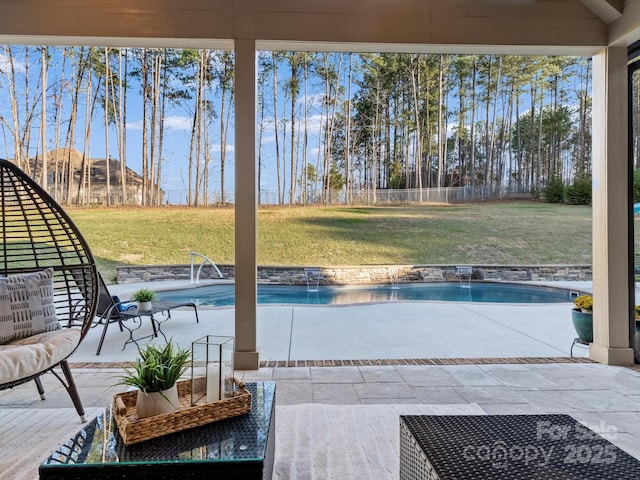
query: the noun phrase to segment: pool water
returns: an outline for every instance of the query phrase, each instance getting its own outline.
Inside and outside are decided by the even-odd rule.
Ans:
[[[556,303],[571,302],[577,294],[565,289],[541,286],[501,283],[473,283],[469,286],[451,281],[451,283],[404,284],[394,287],[388,284],[371,286],[320,286],[317,291],[309,291],[308,286],[258,285],[258,304],[287,304],[320,305],[351,304],[402,301],[492,302],[497,303]],[[198,305],[221,306],[230,306],[235,304],[234,285],[216,285],[179,290],[156,292],[161,300],[181,302],[193,302]]]

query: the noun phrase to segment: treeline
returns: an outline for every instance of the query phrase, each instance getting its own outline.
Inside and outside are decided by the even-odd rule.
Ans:
[[[269,77],[268,62],[277,65],[279,60],[290,67],[291,77],[280,89],[293,101],[298,94],[298,86],[319,79],[325,86],[320,107],[319,136],[323,141],[315,164],[310,164],[302,176],[310,185],[302,184],[301,199],[311,189],[344,189],[347,204],[353,188],[416,188],[454,186],[506,186],[515,191],[539,191],[554,176],[569,182],[576,176],[591,176],[591,69],[590,58],[556,57],[366,54],[292,54],[282,57],[275,52],[263,56],[265,83]],[[296,124],[292,108],[290,138],[296,138],[292,127]],[[296,178],[294,161],[288,176]]]
[[[278,204],[319,202],[343,192],[340,198],[349,204],[353,190],[474,186],[506,187],[514,191],[541,192],[552,177],[568,184],[579,178],[591,177],[591,67],[589,58],[477,55],[320,53],[298,52],[260,52],[258,75],[258,152],[260,189],[277,191]],[[234,52],[212,50],[126,49],[75,47],[4,47],[0,60],[0,89],[6,102],[0,105],[0,119],[6,156],[14,160],[64,203],[87,203],[91,188],[90,157],[119,158],[118,172],[109,172],[110,164],[107,160],[106,191],[120,189],[123,204],[128,202],[126,164],[140,165],[143,204],[162,204],[162,183],[168,169],[181,170],[189,205],[207,204],[226,197],[232,153],[234,82]],[[178,150],[168,147],[167,121],[178,111],[187,119],[188,147]],[[141,122],[139,148],[127,149],[127,126],[135,120]],[[91,144],[98,134],[106,147],[97,154]],[[82,154],[79,170],[70,153],[74,147]],[[58,154],[48,158],[50,151],[68,152],[68,158]]]

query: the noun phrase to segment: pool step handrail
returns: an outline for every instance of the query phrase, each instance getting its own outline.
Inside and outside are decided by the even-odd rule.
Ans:
[[[204,265],[209,264],[214,268],[220,278],[223,278],[223,275],[215,263],[211,259],[204,255],[200,253],[196,252],[189,252],[191,268],[190,267],[191,277],[191,283],[200,283],[199,277],[202,269]],[[194,282],[194,263],[197,256],[202,259],[198,267],[197,271]]]

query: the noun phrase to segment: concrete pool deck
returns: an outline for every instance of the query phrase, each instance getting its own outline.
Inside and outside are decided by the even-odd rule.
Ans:
[[[532,356],[556,356],[556,362],[541,364],[530,358],[520,362],[503,358],[478,364],[427,365],[381,364],[342,366],[308,366],[292,368],[263,367],[258,370],[236,372],[245,381],[275,381],[277,386],[274,479],[285,480],[333,479],[346,480],[365,478],[392,480],[399,478],[399,415],[472,415],[565,413],[587,424],[634,457],[640,459],[640,370],[633,368],[609,366],[592,363],[566,363],[558,356],[567,356],[574,335],[567,304],[545,305],[455,304],[436,302],[422,302],[343,307],[258,307],[258,340],[263,362],[270,357],[341,358],[373,357],[391,359],[396,352],[404,358],[471,358],[469,348],[485,357]],[[43,377],[47,398],[41,402],[32,382],[0,393],[0,480],[32,480],[37,478],[38,464],[82,426],[66,392],[51,374]],[[134,359],[137,350],[131,345],[121,352],[125,336],[112,324],[101,356],[94,356],[100,331],[93,329],[70,361],[88,419],[100,413],[124,387],[116,382],[121,370],[108,363]],[[162,329],[185,346],[203,334],[233,334],[233,308],[201,309],[197,328],[192,310],[175,311]],[[126,298],[132,286],[113,286],[111,292]],[[148,318],[141,329],[150,332]],[[577,354],[585,355],[587,350],[579,348]]]
[[[430,301],[426,302],[400,302],[346,306],[267,305],[258,307],[258,346],[261,362],[286,362],[309,360],[375,360],[453,358],[568,357],[575,334],[569,312],[571,303],[542,304],[457,303]],[[234,307],[199,307],[200,324],[196,324],[192,309],[174,310],[171,319],[161,325],[163,332],[184,347],[203,335],[234,335]],[[137,355],[135,345],[130,344],[123,350],[123,344],[128,338],[128,332],[120,332],[116,325],[110,325],[101,354],[95,355],[102,327],[93,328],[69,361],[83,363],[104,363],[132,361]],[[110,292],[126,299],[145,283],[109,286]],[[591,282],[558,282],[552,285],[590,292]],[[176,282],[154,282],[157,290],[189,287],[188,281]],[[151,334],[149,318],[145,318],[136,336]],[[585,357],[588,352],[586,348],[574,348],[574,356]]]

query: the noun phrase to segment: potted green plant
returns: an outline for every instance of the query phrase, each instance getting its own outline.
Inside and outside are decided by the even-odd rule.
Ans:
[[[189,366],[191,354],[190,349],[182,349],[170,340],[165,346],[148,345],[139,349],[140,358],[137,358],[131,368],[124,368],[124,373],[119,377],[122,384],[139,388],[136,404],[137,413],[139,418],[144,418],[164,413],[169,413],[176,410],[178,405],[178,395],[176,382]]]
[[[573,302],[575,306],[572,310],[572,322],[579,338],[582,343],[593,343],[593,297],[589,294],[584,294],[575,298]]]
[[[150,311],[152,308],[152,302],[158,299],[156,295],[153,291],[143,288],[133,294],[132,299],[138,303],[138,311]]]

